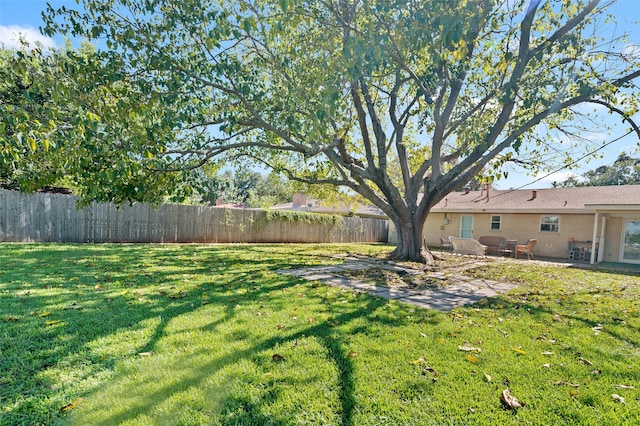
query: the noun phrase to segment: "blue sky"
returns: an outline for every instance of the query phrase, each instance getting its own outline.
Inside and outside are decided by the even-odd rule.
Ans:
[[[0,42],[8,46],[14,45],[16,40],[15,33],[20,32],[29,40],[38,40],[48,46],[62,45],[63,39],[58,36],[52,40],[40,34],[38,28],[42,25],[41,12],[46,9],[47,0],[0,0]],[[622,151],[634,156],[638,156],[639,142],[636,136],[632,134],[599,151],[603,158],[591,161],[576,170],[565,171],[543,178],[546,173],[536,176],[531,176],[519,170],[510,170],[508,179],[497,182],[496,186],[501,189],[526,187],[527,188],[541,188],[550,187],[552,181],[563,181],[570,173],[579,174],[604,164],[611,164]],[[609,11],[616,17],[617,23],[616,33],[629,32],[631,45],[640,50],[640,0],[619,0]],[[602,134],[593,137],[597,142],[606,143],[624,134],[627,126],[621,123],[617,117],[612,117],[604,113],[602,119],[616,124],[611,134]],[[73,0],[48,0],[52,5],[57,8],[63,5],[73,8],[78,4]],[[640,121],[640,114],[636,114],[635,118],[636,122]],[[606,4],[609,0],[602,0]]]

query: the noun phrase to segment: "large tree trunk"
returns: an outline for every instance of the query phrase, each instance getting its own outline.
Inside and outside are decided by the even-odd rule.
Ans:
[[[413,219],[404,221],[399,220],[395,223],[398,242],[396,249],[391,252],[389,256],[395,260],[400,260],[413,261],[433,265],[435,261],[432,254],[424,244],[423,239],[423,232],[424,220],[421,221]]]

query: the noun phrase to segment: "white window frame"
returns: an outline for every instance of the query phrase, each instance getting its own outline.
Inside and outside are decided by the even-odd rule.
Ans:
[[[490,215],[490,230],[493,231],[497,231],[501,230],[501,221],[502,223],[501,217],[503,216],[499,215]],[[498,220],[494,222],[494,218],[498,218]],[[497,228],[494,228],[494,224],[497,224]]]
[[[545,216],[540,216],[540,226],[539,228],[540,232],[553,232],[557,233],[559,232],[560,222],[560,216],[558,215],[543,215]],[[557,218],[557,222],[546,222],[545,219],[548,218]],[[543,225],[547,225],[550,229],[543,229]]]

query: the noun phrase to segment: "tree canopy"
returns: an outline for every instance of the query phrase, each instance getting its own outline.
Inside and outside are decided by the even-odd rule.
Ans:
[[[600,166],[592,170],[588,171],[579,177],[571,177],[565,181],[555,185],[562,187],[600,186],[640,184],[640,158],[633,158],[622,152],[614,162],[613,164]]]
[[[154,0],[81,0],[83,10],[48,8],[46,34],[61,33],[100,41],[107,46],[104,65],[117,69],[126,93],[109,93],[98,114],[96,131],[117,130],[107,138],[112,166],[121,169],[176,171],[200,167],[208,162],[237,160],[265,165],[299,182],[343,186],[373,202],[389,216],[398,229],[398,246],[393,255],[414,260],[431,260],[421,243],[423,226],[430,209],[450,192],[461,187],[480,172],[510,161],[521,161],[527,147],[527,165],[547,164],[546,152],[558,149],[545,135],[552,131],[562,134],[568,147],[584,128],[592,129],[596,122],[590,120],[582,105],[598,105],[617,115],[640,136],[640,131],[631,118],[638,108],[638,93],[634,82],[640,75],[640,59],[634,49],[624,49],[624,41],[599,34],[607,18],[598,0],[497,1],[491,0],[362,0],[280,1]],[[107,197],[142,195],[128,187],[95,178],[103,186],[117,189]]]
[[[174,131],[170,124],[162,121],[162,109],[153,96],[147,96],[129,81],[122,65],[114,55],[96,50],[91,44],[85,43],[78,49],[67,47],[55,50],[46,50],[39,46],[24,45],[20,50],[0,49],[0,112],[3,117],[0,127],[0,169],[2,178],[1,187],[30,191],[61,182],[79,190],[85,199],[110,200],[121,202],[132,200],[159,201],[171,187],[176,177],[166,174],[158,174],[152,159],[157,147],[150,141],[166,139]]]

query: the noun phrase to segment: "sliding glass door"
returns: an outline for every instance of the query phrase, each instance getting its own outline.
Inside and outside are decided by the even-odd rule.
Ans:
[[[622,259],[623,262],[640,263],[640,221],[626,221],[625,225]]]

